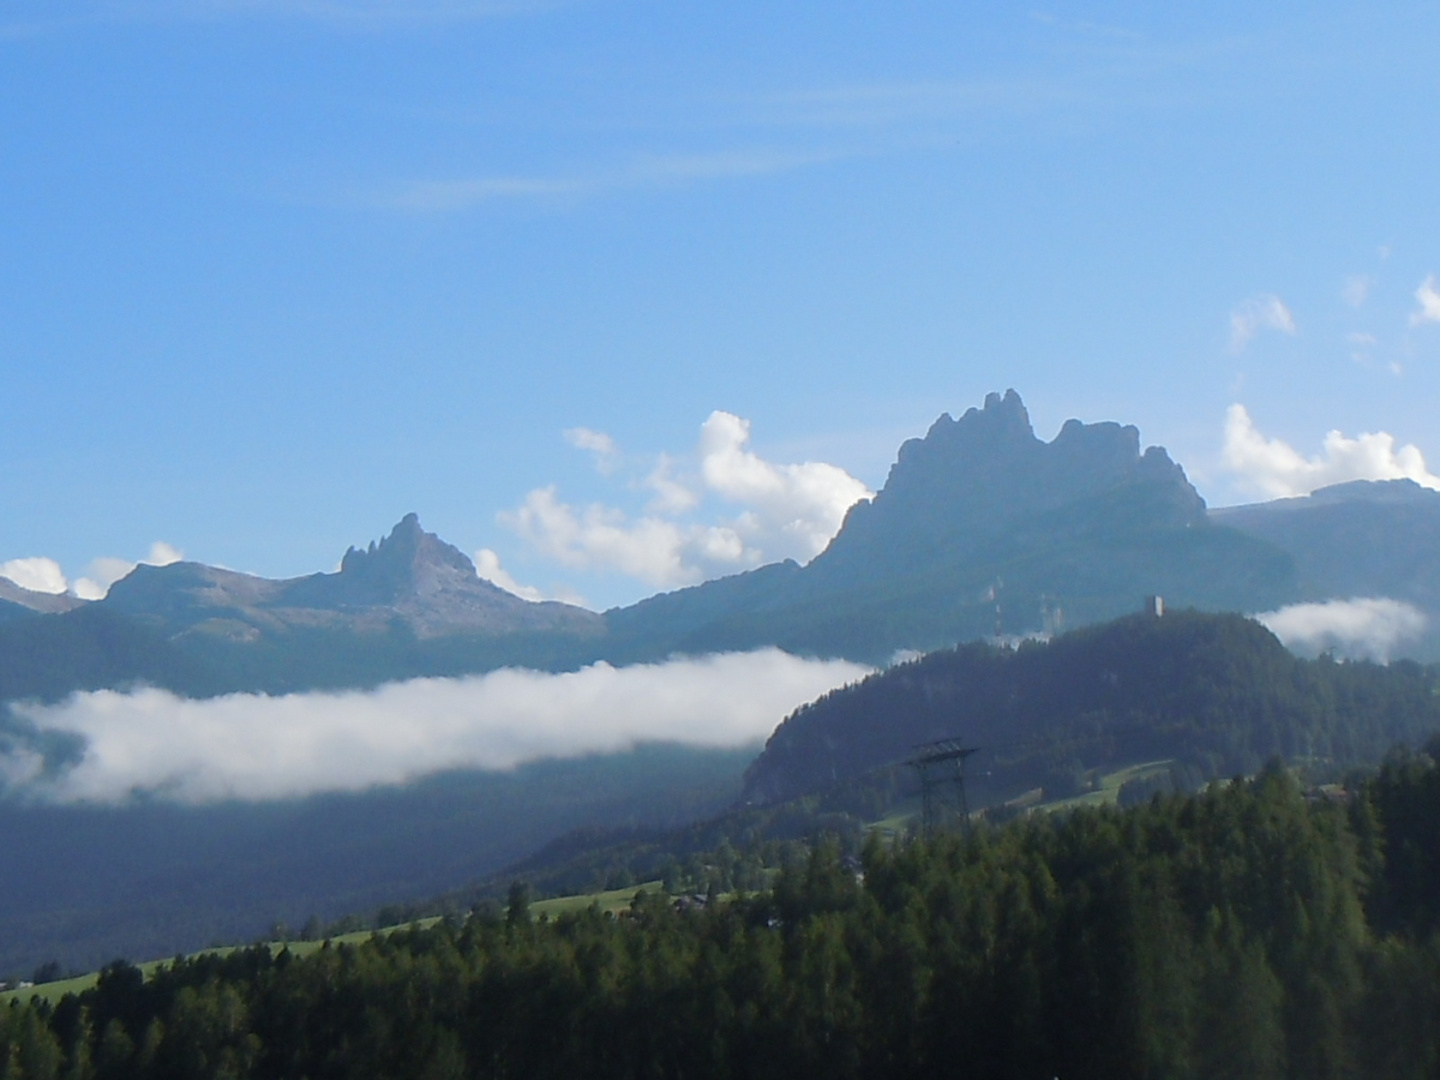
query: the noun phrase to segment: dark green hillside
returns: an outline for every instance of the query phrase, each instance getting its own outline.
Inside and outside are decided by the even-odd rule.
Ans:
[[[37,613],[21,604],[0,598],[0,623],[16,621],[35,617]]]
[[[747,797],[757,801],[780,801],[906,758],[914,745],[953,735],[989,751],[973,784],[982,799],[1008,797],[1029,786],[1055,787],[1094,768],[1174,758],[1199,779],[1252,772],[1270,756],[1335,766],[1377,761],[1396,742],[1416,743],[1440,728],[1437,672],[1406,661],[1386,666],[1296,659],[1262,626],[1241,616],[1177,612],[1158,619],[1138,615],[1010,649],[975,642],[895,667],[801,708],[781,725],[747,775]]]
[[[1131,810],[1082,811],[887,846],[873,837],[857,860],[825,842],[790,863],[766,892],[680,911],[662,893],[641,892],[621,918],[592,910],[536,921],[518,889],[506,909],[297,956],[265,947],[177,961],[150,976],[116,962],[82,995],[0,1011],[0,1055],[12,1077],[165,1080],[212,1078],[618,1078],[908,1080],[943,1076],[1085,1080],[1429,1080],[1440,1061],[1440,939],[1410,923],[1385,921],[1367,903],[1367,881],[1394,877],[1398,891],[1437,910],[1424,878],[1389,853],[1417,843],[1432,862],[1440,850],[1389,807],[1413,805],[1440,821],[1432,760],[1390,773],[1384,797],[1363,786],[1346,806],[1308,799],[1281,769],[1193,797],[1158,798]]]

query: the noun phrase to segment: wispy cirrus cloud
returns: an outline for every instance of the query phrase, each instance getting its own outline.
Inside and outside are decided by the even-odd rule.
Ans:
[[[1352,275],[1346,278],[1341,290],[1341,296],[1345,303],[1353,308],[1358,309],[1364,306],[1374,286],[1374,278],[1369,275]]]
[[[1292,312],[1280,298],[1273,294],[1261,294],[1249,298],[1232,310],[1230,317],[1230,348],[1233,353],[1241,352],[1261,329],[1273,330],[1292,336],[1298,331]]]
[[[565,203],[613,192],[766,176],[848,160],[948,148],[971,133],[989,131],[993,122],[1016,123],[1133,109],[1141,102],[1150,109],[1168,98],[1157,88],[1176,72],[1203,70],[1236,49],[1232,42],[1180,48],[1157,45],[1140,35],[1106,31],[1106,48],[1093,49],[1094,29],[1061,28],[1063,36],[1089,42],[1060,64],[1050,63],[1011,75],[883,80],[736,93],[717,90],[663,105],[665,140],[681,129],[687,142],[714,143],[718,132],[732,145],[697,151],[650,150],[638,152],[621,164],[580,163],[568,170],[525,172],[496,168],[406,179],[350,192],[341,203],[416,213],[444,213],[521,200]],[[626,118],[626,134],[647,130],[658,106],[652,101],[640,107],[649,119]]]
[[[63,11],[57,4],[32,2],[11,4],[0,18],[0,37],[21,37],[48,34],[100,24],[189,22],[194,23],[241,20],[304,20],[351,27],[421,26],[536,14],[578,5],[583,0],[91,0],[64,6]]]
[[[220,15],[285,17],[353,21],[404,22],[444,22],[534,13],[576,6],[579,0],[187,0],[186,7]],[[172,10],[180,5],[151,4],[155,8]]]
[[[757,122],[769,125],[850,129],[907,127],[930,121],[947,121],[974,115],[1000,115],[1072,104],[1085,96],[1075,81],[1051,78],[995,78],[967,80],[929,80],[884,82],[801,89],[756,97],[749,103]]]
[[[496,202],[580,199],[617,191],[682,185],[689,183],[753,177],[782,173],[846,156],[842,151],[792,151],[757,149],[717,151],[712,153],[667,155],[659,154],[640,155],[621,167],[547,176],[483,176],[468,178],[414,180],[352,197],[354,201],[375,207],[415,213],[443,213],[461,211]]]

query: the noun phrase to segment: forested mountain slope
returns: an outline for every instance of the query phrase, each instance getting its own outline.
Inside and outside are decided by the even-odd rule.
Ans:
[[[1406,479],[1386,481],[1354,481],[1320,489],[1307,496],[1210,511],[1211,520],[1272,544],[1288,552],[1295,561],[1299,593],[1304,600],[1322,600],[1334,597],[1383,596],[1406,601],[1433,615],[1440,616],[1440,493]]]
[[[1399,761],[1345,806],[1306,800],[1282,770],[1187,798],[1158,799],[1128,811],[1083,811],[886,847],[873,837],[857,861],[826,844],[791,862],[767,892],[681,912],[664,895],[642,893],[621,919],[590,911],[534,923],[519,893],[506,911],[297,956],[262,948],[177,962],[149,979],[117,962],[82,996],[0,1012],[0,1051],[25,1077],[102,1076],[116,1080],[203,1077],[652,1077],[895,1080],[936,1076],[1283,1080],[1421,1080],[1440,1058],[1440,945],[1432,931],[1435,902],[1424,871],[1440,858],[1440,805],[1433,761]]]
[[[984,750],[973,784],[982,802],[1034,786],[1060,788],[1089,769],[1173,758],[1197,780],[1253,772],[1270,756],[1335,766],[1377,761],[1394,743],[1417,743],[1440,729],[1440,672],[1411,662],[1382,665],[1296,658],[1263,626],[1242,616],[1173,611],[1159,618],[1140,614],[1012,648],[974,642],[901,664],[804,706],[783,722],[747,774],[747,798],[762,802],[782,801],[908,758],[916,745],[952,736]]]

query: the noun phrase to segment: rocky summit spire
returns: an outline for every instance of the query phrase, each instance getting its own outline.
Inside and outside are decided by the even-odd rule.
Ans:
[[[374,638],[400,631],[420,640],[454,634],[494,636],[516,633],[596,634],[604,628],[599,614],[557,602],[531,603],[479,577],[471,560],[459,549],[423,529],[417,515],[410,512],[382,540],[346,550],[339,571],[276,581],[194,563],[139,568],[112,589],[106,607],[163,624],[173,632],[201,632],[209,639],[244,644],[302,629],[312,634],[333,632],[338,635],[322,648],[349,649],[356,636]],[[387,669],[383,662],[371,672],[405,673],[404,661]]]
[[[426,580],[447,571],[471,577],[475,577],[475,567],[466,555],[434,534],[425,532],[416,513],[412,512],[405,515],[386,538],[364,550],[351,547],[342,559],[340,577],[346,592],[364,603],[393,602],[406,594],[422,588]]]
[[[902,446],[884,487],[871,502],[853,507],[840,533],[813,565],[824,572],[865,573],[881,556],[892,567],[897,560],[924,563],[940,556],[950,557],[1002,533],[1021,522],[1084,503],[1111,500],[1116,516],[1143,514],[1166,526],[1198,524],[1204,522],[1205,504],[1183,473],[1160,446],[1141,450],[1138,428],[1109,422],[1086,424],[1071,419],[1049,444],[1036,436],[1021,398],[1013,389],[987,395],[982,409],[969,409],[957,420],[943,413],[922,439],[911,439]]]

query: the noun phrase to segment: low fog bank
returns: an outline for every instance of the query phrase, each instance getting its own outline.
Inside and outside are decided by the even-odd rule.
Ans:
[[[12,792],[48,802],[120,803],[140,794],[194,805],[231,799],[268,800],[397,784],[449,769],[505,770],[528,761],[622,751],[650,741],[710,748],[738,747],[763,740],[796,707],[869,671],[848,661],[802,659],[773,648],[616,668],[602,662],[566,675],[509,669],[474,677],[417,679],[362,692],[296,694],[276,697],[246,693],[193,701],[158,689],[82,692],[57,705],[12,705],[12,712],[28,733],[0,750],[0,776]]]
[[[1398,655],[1403,647],[1416,641],[1426,630],[1429,620],[1421,610],[1405,602],[1387,598],[1359,598],[1292,605],[1277,610],[1258,614],[1254,617],[1269,629],[1293,652],[1312,657],[1328,651],[1340,657],[1385,662]]]

